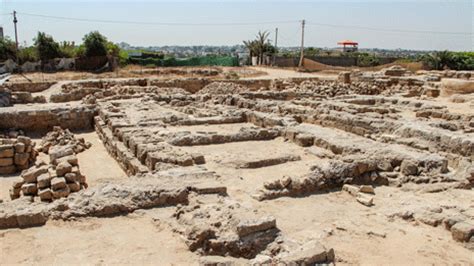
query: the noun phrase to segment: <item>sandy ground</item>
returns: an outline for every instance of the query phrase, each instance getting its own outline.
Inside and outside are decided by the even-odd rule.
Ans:
[[[129,264],[138,265],[148,264],[161,265],[197,265],[198,256],[188,251],[186,246],[179,236],[171,232],[165,223],[155,223],[150,217],[137,213],[113,218],[90,218],[69,222],[55,221],[49,222],[44,226],[35,228],[6,230],[0,231],[1,259],[1,265],[27,264],[42,265],[125,265]],[[165,208],[159,210],[166,212]]]
[[[299,72],[292,69],[273,68],[269,67],[250,67],[255,70],[265,72],[268,74],[255,77],[242,78],[245,79],[250,79],[248,80],[257,79],[271,79],[294,78],[307,78],[316,77],[321,79],[325,79],[332,80],[337,79],[337,74],[324,73],[318,72],[320,73],[309,73]]]
[[[451,234],[441,226],[436,228],[414,222],[407,222],[400,219],[390,219],[386,216],[404,208],[415,208],[418,202],[423,202],[423,198],[427,196],[432,198],[434,202],[441,202],[450,197],[460,200],[464,197],[472,197],[474,193],[470,191],[440,193],[428,195],[414,195],[410,193],[404,193],[397,189],[386,187],[376,188],[375,207],[368,208],[356,202],[353,197],[343,192],[309,196],[304,198],[283,198],[256,204],[259,208],[263,208],[274,215],[277,219],[279,228],[287,235],[297,239],[320,239],[322,243],[335,249],[338,264],[385,265],[473,265],[474,254],[459,243],[452,240]],[[410,200],[414,201],[407,205]]]
[[[91,148],[77,155],[81,171],[87,178],[88,184],[92,186],[105,181],[110,181],[127,178],[127,176],[116,161],[108,154],[103,144],[94,131],[90,132],[75,134],[76,138],[82,137],[87,141],[91,142],[92,144]],[[94,157],[90,156],[94,154]]]

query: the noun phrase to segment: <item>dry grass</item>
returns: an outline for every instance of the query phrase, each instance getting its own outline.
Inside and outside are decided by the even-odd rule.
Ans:
[[[69,80],[96,79],[113,78],[142,78],[146,77],[161,78],[180,78],[203,77],[209,78],[222,79],[232,72],[237,74],[240,78],[249,77],[255,77],[267,74],[264,72],[245,67],[181,67],[177,68],[155,67],[144,67],[136,65],[129,65],[112,72],[96,73],[81,71],[67,71],[52,73],[44,73],[40,72],[20,74],[15,74],[10,77],[10,82],[29,82],[30,79],[33,82],[45,82]],[[210,69],[216,70],[220,73],[214,76],[209,76],[196,74],[196,70],[212,70]]]

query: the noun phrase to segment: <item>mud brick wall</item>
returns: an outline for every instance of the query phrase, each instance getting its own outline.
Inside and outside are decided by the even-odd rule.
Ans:
[[[67,128],[73,130],[84,130],[93,128],[93,118],[96,112],[94,107],[80,106],[73,107],[62,105],[63,106],[33,107],[18,109],[12,107],[0,108],[0,129],[8,129],[12,128],[21,129],[30,132],[42,132],[52,130],[54,126],[59,126],[63,128]]]

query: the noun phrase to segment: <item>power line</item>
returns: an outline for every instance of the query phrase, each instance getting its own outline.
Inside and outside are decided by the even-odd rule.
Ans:
[[[165,22],[154,22],[138,21],[116,20],[93,19],[83,18],[67,17],[48,15],[36,14],[30,13],[16,12],[19,14],[32,17],[36,17],[50,19],[73,21],[118,24],[152,25],[171,26],[225,26],[248,25],[271,25],[278,24],[301,23],[297,20],[275,21],[247,22],[232,22],[210,23],[187,23]],[[365,30],[387,32],[406,33],[429,34],[456,35],[465,35],[472,36],[473,32],[457,32],[435,31],[416,30],[394,29],[371,27],[351,25],[332,24],[312,22],[310,22],[305,25],[351,29],[360,29]],[[6,13],[2,15],[11,15],[11,13]]]
[[[341,28],[348,28],[359,29],[375,31],[391,32],[404,33],[408,33],[429,34],[437,34],[456,35],[473,35],[473,33],[471,32],[456,32],[434,31],[413,30],[395,29],[388,29],[372,27],[359,26],[349,25],[345,25],[329,24],[321,23],[309,22],[311,23],[307,23],[307,25],[320,26],[326,27]]]
[[[17,12],[17,13],[25,16],[38,17],[50,19],[87,22],[111,23],[112,24],[125,24],[148,25],[175,26],[223,26],[246,25],[259,25],[272,24],[295,23],[300,23],[296,20],[292,21],[276,21],[254,22],[234,22],[228,23],[230,22],[208,23],[185,23],[163,22],[154,22],[136,21],[114,20],[91,19],[83,18],[77,18],[56,16],[36,14]]]

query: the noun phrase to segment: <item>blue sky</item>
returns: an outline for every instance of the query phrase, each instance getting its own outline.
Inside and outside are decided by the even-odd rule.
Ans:
[[[239,44],[244,40],[253,38],[258,30],[270,30],[272,40],[275,27],[279,28],[278,46],[298,46],[300,42],[301,28],[299,21],[306,18],[308,24],[305,31],[305,46],[334,47],[339,40],[348,39],[358,41],[361,47],[372,48],[439,50],[443,49],[458,50],[473,50],[473,1],[459,0],[429,1],[422,0],[414,1],[381,0],[361,1],[274,1],[267,0],[255,1],[232,1],[228,0],[212,1],[74,1],[70,0],[54,1],[0,0],[0,23],[3,27],[6,35],[13,37],[13,25],[11,16],[3,14],[18,11],[19,38],[21,43],[26,41],[29,45],[38,31],[43,31],[54,36],[56,40],[67,40],[80,42],[83,35],[92,30],[99,30],[112,41],[144,46],[153,45],[226,45]],[[95,22],[72,21],[30,16],[26,14],[46,15],[72,18],[163,23],[206,24],[202,25],[158,25],[105,23]],[[466,35],[430,33],[398,32],[392,30],[406,30],[440,32],[460,32],[471,33]],[[350,25],[388,30],[389,31],[326,26],[313,24]],[[241,22],[250,23],[250,25],[228,25]]]

